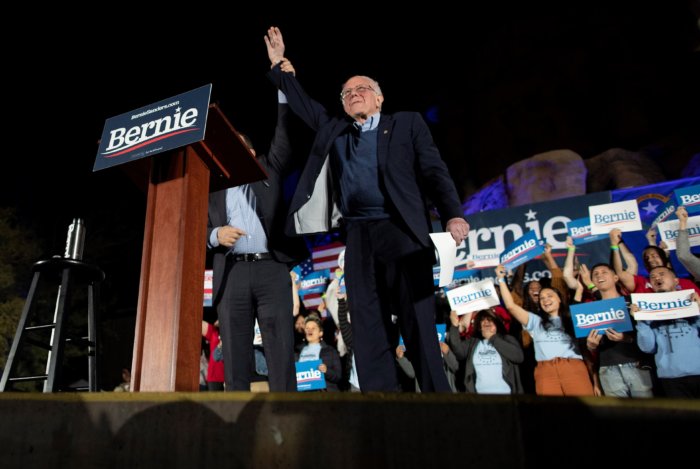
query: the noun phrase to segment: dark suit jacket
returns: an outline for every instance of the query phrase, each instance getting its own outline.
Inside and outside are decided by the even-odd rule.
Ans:
[[[454,183],[432,139],[428,126],[419,114],[414,112],[401,112],[393,115],[382,114],[378,129],[378,172],[388,200],[390,212],[404,222],[418,241],[427,247],[432,246],[429,236],[431,229],[426,197],[430,199],[438,209],[443,225],[451,218],[464,216]],[[353,121],[348,117],[330,117],[324,107],[309,97],[291,73],[284,73],[277,65],[269,73],[269,77],[286,95],[292,111],[317,132],[309,156],[290,206],[290,216],[287,221],[286,230],[287,234],[301,234],[326,231],[332,228],[331,209],[327,212],[323,223],[307,226],[305,231],[299,231],[295,218],[301,215],[297,211],[317,197],[325,198],[327,206],[332,206],[330,193],[314,194],[317,179],[323,176],[322,169],[335,139],[348,130]]]
[[[287,237],[284,233],[284,227],[287,211],[283,196],[283,179],[290,169],[292,152],[287,132],[287,123],[289,116],[289,105],[279,103],[277,125],[268,155],[259,155],[258,159],[267,172],[269,178],[250,184],[256,196],[256,211],[263,227],[268,241],[268,249],[276,261],[292,266],[307,258],[309,254],[303,239],[298,237]],[[226,189],[209,194],[207,238],[208,243],[213,229],[227,224],[226,203]],[[225,267],[225,255],[229,248],[220,246],[213,249],[213,291],[214,305],[217,302]]]

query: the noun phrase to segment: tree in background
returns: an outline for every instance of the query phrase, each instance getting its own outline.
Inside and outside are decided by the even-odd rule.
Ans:
[[[29,229],[23,226],[18,222],[15,209],[0,207],[0,368],[4,369],[8,354],[14,338],[18,322],[25,302],[26,296],[31,280],[31,269],[33,264],[38,261],[42,251],[38,237]]]

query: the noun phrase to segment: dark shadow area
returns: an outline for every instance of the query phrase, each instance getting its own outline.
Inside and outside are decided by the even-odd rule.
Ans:
[[[5,423],[0,432],[5,449],[0,457],[2,467],[158,467],[339,467],[421,467],[503,467],[526,468],[590,466],[590,458],[605,466],[648,465],[653,450],[670,465],[682,463],[683,453],[674,449],[691,447],[700,417],[700,407],[695,401],[654,399],[633,401],[610,398],[554,398],[459,395],[382,394],[368,395],[332,394],[297,395],[289,394],[210,394],[112,393],[92,395],[51,395],[31,399],[18,394],[0,394],[0,415]]]

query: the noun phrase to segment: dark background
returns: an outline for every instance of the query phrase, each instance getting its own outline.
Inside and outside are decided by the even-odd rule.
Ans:
[[[256,14],[236,12],[236,4],[197,10],[169,10],[146,16],[125,6],[112,6],[109,14],[67,11],[64,7],[17,16],[24,34],[6,38],[7,95],[11,112],[0,192],[0,206],[16,207],[20,222],[39,233],[46,256],[63,253],[67,228],[74,216],[86,219],[86,258],[107,271],[107,287],[118,299],[112,314],[135,309],[141,249],[145,196],[119,167],[92,173],[97,145],[105,119],[212,82],[212,101],[217,101],[238,129],[250,135],[258,148],[264,151],[275,124],[276,92],[264,75],[270,67],[262,37],[270,25],[280,26],[298,77],[310,93],[330,109],[342,112],[338,96],[343,81],[356,73],[375,77],[385,91],[385,111],[416,110],[425,116],[463,198],[516,162],[540,152],[568,148],[587,158],[614,147],[647,152],[661,165],[669,179],[677,178],[692,155],[699,153],[700,63],[697,2],[569,2],[557,6],[507,1],[458,7],[464,14],[431,2],[421,9],[384,10],[373,3],[336,4],[313,8],[316,21],[299,19],[313,7],[297,4],[282,10],[272,5],[248,5]],[[306,155],[311,134],[301,123],[294,124],[294,140],[300,156]]]

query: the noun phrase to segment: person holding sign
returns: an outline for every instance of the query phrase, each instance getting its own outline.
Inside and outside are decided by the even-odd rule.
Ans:
[[[650,293],[654,291],[648,278],[637,274],[637,269],[638,265],[635,256],[627,248],[622,239],[622,232],[618,229],[613,229],[609,234],[611,246],[610,245],[614,268],[624,287],[629,291],[633,293]],[[659,266],[665,266],[672,269],[672,264],[665,251],[658,246],[650,245],[645,248],[642,252],[642,259],[647,272],[650,272],[652,268]],[[693,289],[700,294],[700,288],[692,281],[688,279],[678,279],[680,289]],[[628,268],[624,270],[622,262],[623,258]]]
[[[539,309],[537,313],[529,312],[515,303],[505,280],[506,268],[500,264],[495,270],[504,304],[509,313],[529,332],[533,339],[537,364],[534,374],[537,395],[558,395],[571,396],[600,395],[600,389],[593,387],[589,373],[592,374],[593,362],[588,355],[585,360],[580,345],[575,337],[569,309],[558,290],[550,287],[541,288],[539,298]]]
[[[461,337],[458,329],[459,325],[453,319],[447,338],[447,343],[458,360],[465,360],[465,371],[464,384],[466,392],[482,394],[520,394],[524,393],[520,378],[519,364],[523,362],[524,356],[522,348],[516,339],[507,333],[504,324],[492,309],[484,309],[475,314],[473,335],[468,338]]]
[[[305,319],[305,328],[307,344],[303,347],[298,356],[298,362],[317,360],[321,361],[318,370],[325,374],[325,378],[327,391],[339,391],[338,385],[342,378],[342,372],[339,354],[334,348],[322,342],[323,330],[321,320],[314,313]]]
[[[688,220],[688,212],[684,206],[679,206],[675,212],[679,221],[679,230],[676,242],[676,252],[678,259],[681,263],[688,271],[692,275],[696,281],[700,280],[700,259],[695,256],[690,250],[690,245],[687,228]]]
[[[659,380],[666,397],[693,398],[700,398],[700,316],[696,315],[688,317],[655,321],[639,320],[636,324],[638,346],[644,352],[654,354]],[[655,293],[675,292],[678,285],[678,278],[673,270],[665,266],[657,266],[650,271],[650,280]],[[634,317],[641,309],[636,302],[629,308]],[[696,303],[700,303],[700,297],[696,292],[692,292],[690,299]],[[664,307],[664,302],[657,302],[662,307],[656,311],[670,310]]]
[[[521,264],[516,270],[512,281],[510,290],[516,304],[528,311],[534,311],[538,309],[539,292],[543,286],[550,286],[555,288],[562,294],[562,298],[568,302],[568,292],[566,280],[563,272],[556,262],[552,254],[552,248],[550,244],[546,243],[541,257],[551,276],[548,278],[544,276],[541,280],[533,279],[524,284],[525,273],[529,263]],[[512,331],[507,327],[510,333],[519,338],[525,355],[524,361],[520,365],[522,381],[526,393],[535,393],[535,386],[533,375],[536,364],[530,334],[522,329],[520,324],[516,322]]]
[[[645,356],[637,346],[634,332],[618,332],[611,328],[606,328],[604,334],[599,333],[599,329],[592,329],[587,338],[587,346],[588,350],[598,353],[599,364],[598,375],[603,390],[606,396],[627,397],[653,397],[652,388],[652,379],[650,368],[645,362]],[[618,277],[610,265],[601,263],[593,266],[590,273],[591,281],[597,289],[598,300],[604,300],[622,297],[617,288]]]

